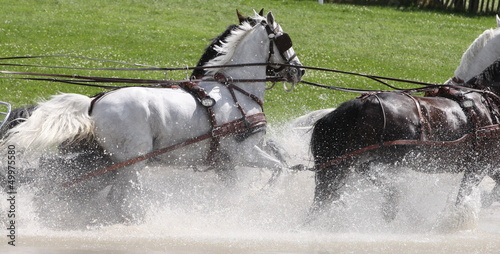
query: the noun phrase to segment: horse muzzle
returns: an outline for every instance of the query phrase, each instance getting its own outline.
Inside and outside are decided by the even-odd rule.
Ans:
[[[287,66],[282,70],[277,73],[279,76],[284,78],[287,82],[292,83],[296,83],[300,82],[302,77],[305,73],[305,69],[299,67],[303,66],[302,65],[299,61],[293,60],[290,63],[291,66]]]

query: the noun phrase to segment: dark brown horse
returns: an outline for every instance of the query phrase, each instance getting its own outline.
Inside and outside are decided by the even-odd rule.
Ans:
[[[340,198],[347,176],[355,172],[365,176],[381,190],[386,201],[381,209],[387,222],[394,219],[398,210],[399,191],[383,171],[375,165],[404,166],[424,173],[464,173],[456,201],[456,205],[462,205],[464,200],[487,174],[497,182],[494,193],[500,195],[500,173],[497,168],[500,161],[500,102],[498,81],[500,81],[500,61],[496,61],[482,73],[461,86],[450,85],[439,86],[425,97],[417,97],[403,91],[374,92],[343,103],[335,110],[318,120],[314,126],[311,142],[311,148],[315,163],[316,185],[314,201],[310,212],[311,218]]]

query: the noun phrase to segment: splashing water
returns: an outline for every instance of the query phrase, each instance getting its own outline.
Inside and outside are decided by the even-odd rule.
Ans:
[[[303,225],[314,194],[314,174],[310,172],[287,172],[272,186],[265,185],[272,172],[250,168],[237,168],[236,173],[238,180],[233,186],[223,186],[213,172],[195,172],[189,169],[161,167],[151,167],[144,170],[142,176],[146,190],[143,199],[148,211],[144,223],[128,225],[105,223],[114,213],[104,203],[105,190],[92,200],[84,202],[60,199],[54,196],[34,197],[35,190],[25,187],[18,189],[15,206],[16,247],[8,245],[9,210],[8,195],[4,193],[0,197],[3,238],[0,253],[83,253],[103,251],[110,253],[156,253],[160,252],[177,253],[186,252],[221,253],[330,253],[493,253],[500,249],[500,206],[498,202],[486,209],[480,209],[480,190],[475,192],[467,207],[458,211],[453,207],[461,175],[437,174],[425,174],[403,169],[392,179],[402,192],[400,211],[393,222],[385,222],[380,211],[383,197],[378,190],[366,180],[355,175],[350,177],[345,187],[346,191],[341,200],[329,211],[310,224]],[[289,151],[290,165],[297,163],[311,164],[308,144],[310,133],[304,128],[290,129],[290,124],[270,131],[269,135]],[[480,188],[484,190],[492,190],[493,182],[486,179]]]

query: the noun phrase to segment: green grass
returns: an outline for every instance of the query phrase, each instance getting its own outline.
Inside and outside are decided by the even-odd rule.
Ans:
[[[228,25],[236,22],[235,8],[249,15],[253,9],[273,11],[277,20],[290,35],[294,43],[294,48],[304,65],[436,83],[441,83],[453,75],[461,56],[473,40],[486,29],[496,26],[494,17],[473,17],[426,11],[410,11],[391,8],[328,4],[320,5],[315,1],[281,0],[210,1],[192,0],[126,0],[118,1],[104,0],[3,0],[0,10],[0,57],[31,55],[67,54],[167,67],[194,66],[210,39],[222,32]],[[276,88],[267,92],[265,108],[271,123],[300,115],[311,110],[336,106],[340,103],[358,95],[299,85],[295,91],[289,93]],[[61,92],[73,92],[92,95],[103,90],[56,83],[2,79],[0,83],[0,100],[10,102],[16,107],[36,102],[40,98]],[[360,88],[387,89],[377,83],[363,78],[310,70],[303,79],[328,85]],[[1,70],[32,71],[47,71],[69,74],[95,75],[119,77],[183,79],[187,72],[120,72],[49,70],[0,66]],[[36,64],[87,67],[118,67],[112,64],[76,59],[40,59],[8,62]]]

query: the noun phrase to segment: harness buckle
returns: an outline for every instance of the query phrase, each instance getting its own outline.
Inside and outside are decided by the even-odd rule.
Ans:
[[[219,126],[220,127],[213,127],[211,131],[211,136],[214,138],[220,137],[222,133],[221,130],[223,129]]]
[[[228,80],[226,76],[224,74],[217,72],[218,73],[214,74],[214,79],[215,81],[220,83],[226,85],[228,84]]]

